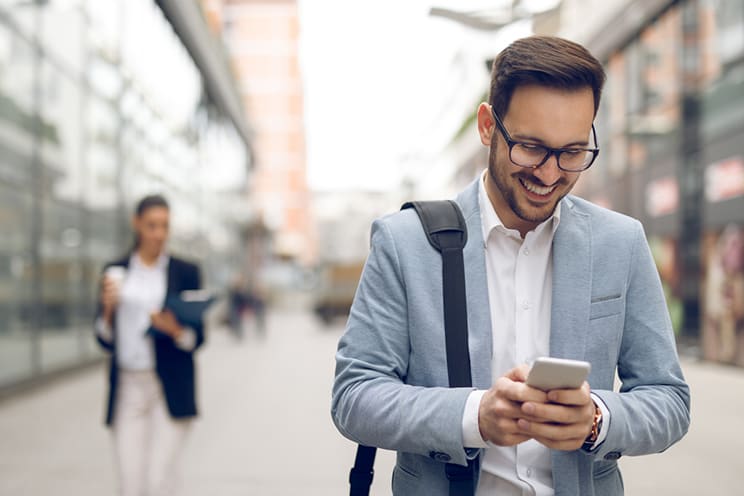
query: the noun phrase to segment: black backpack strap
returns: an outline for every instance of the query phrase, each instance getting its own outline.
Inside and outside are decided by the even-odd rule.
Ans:
[[[373,467],[377,448],[363,445],[359,445],[357,449],[354,465],[350,472],[349,480],[350,484],[350,496],[368,496],[373,479],[374,473]]]
[[[472,387],[468,341],[467,306],[463,253],[462,251],[467,241],[467,227],[463,216],[457,204],[453,201],[406,202],[400,210],[411,208],[415,210],[419,217],[429,242],[442,255],[442,279],[446,353],[449,383],[450,387]],[[368,496],[374,473],[373,467],[376,448],[362,445],[358,445],[355,464],[350,473],[351,496]],[[477,468],[477,460],[470,460],[467,466],[446,463],[445,472],[450,483],[450,496],[473,496],[475,492],[475,472]]]
[[[472,387],[471,368],[468,341],[467,303],[464,268],[463,249],[467,241],[467,227],[463,216],[457,204],[453,201],[430,201],[405,203],[401,209],[413,208],[419,216],[430,244],[441,253],[442,261],[443,301],[447,368],[450,387]],[[452,464],[445,464],[445,472],[450,484],[449,496],[473,496],[475,492],[475,472],[477,468],[476,460],[469,460],[467,466]]]
[[[447,363],[449,383],[450,387],[472,387],[468,339],[467,306],[466,296],[463,253],[462,251],[467,241],[467,228],[460,209],[454,201],[430,201],[428,202],[410,202],[403,205],[402,209],[413,208],[418,213],[430,244],[441,253],[442,259],[443,300]]]

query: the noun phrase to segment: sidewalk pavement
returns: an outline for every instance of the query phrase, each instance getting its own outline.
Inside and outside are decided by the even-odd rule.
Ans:
[[[329,408],[335,346],[342,329],[342,321],[327,329],[308,314],[295,311],[269,314],[269,329],[265,340],[249,332],[244,341],[238,343],[222,328],[210,333],[208,346],[198,354],[201,417],[194,425],[185,457],[185,479],[188,485],[182,496],[292,495],[321,496],[348,494],[347,475],[356,447],[337,433],[330,419]],[[46,496],[51,495],[99,496],[116,494],[111,443],[108,431],[102,426],[105,377],[104,367],[96,367],[0,403],[0,495]],[[740,493],[744,480],[744,458],[737,452],[744,443],[744,434],[737,424],[744,409],[744,370],[685,360],[683,365],[693,391],[693,424],[687,438],[661,455],[621,459],[627,494],[634,496],[731,495]],[[390,495],[390,475],[394,461],[392,452],[379,453],[372,495]]]
[[[744,414],[744,370],[734,367],[683,359],[682,366],[691,391],[691,425],[688,434],[679,442],[661,454],[638,457],[621,457],[621,466],[627,495],[652,496],[684,496],[719,495],[724,496],[744,494],[744,457],[741,452],[744,441],[742,422]]]

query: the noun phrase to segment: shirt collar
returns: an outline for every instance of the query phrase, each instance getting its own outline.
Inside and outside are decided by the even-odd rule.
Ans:
[[[487,168],[482,174],[479,183],[479,193],[478,198],[481,215],[482,233],[484,241],[487,241],[492,230],[497,229],[506,234],[510,233],[514,233],[521,238],[518,232],[514,229],[510,229],[505,226],[496,212],[489,198],[485,188],[485,181],[487,172]],[[561,212],[561,202],[558,202],[552,216],[537,226],[534,231],[539,232],[546,228],[549,224],[551,228],[551,236],[554,235],[560,222]]]

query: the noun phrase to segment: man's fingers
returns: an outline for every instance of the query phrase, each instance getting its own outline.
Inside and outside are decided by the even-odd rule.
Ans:
[[[584,382],[580,388],[575,389],[553,390],[548,392],[548,401],[565,405],[574,405],[578,406],[587,404],[591,400],[590,392],[590,388],[587,382]]]
[[[546,406],[548,399],[548,393],[528,386],[524,382],[530,369],[526,364],[514,368],[498,379],[490,390],[483,396],[479,410],[479,427],[483,438],[498,445],[511,446],[526,441],[534,436],[520,429],[519,423],[527,419],[528,423],[532,421],[537,424],[545,421],[541,414],[556,414],[551,410],[544,412],[533,408],[533,412],[527,412],[523,409],[525,404]],[[568,414],[560,413],[565,416],[568,423],[576,421]],[[554,407],[567,408],[566,406],[554,405]]]
[[[556,424],[548,423],[530,422],[524,419],[519,419],[517,424],[521,432],[534,438],[540,438],[547,442],[570,442],[583,441],[588,434],[586,426],[582,423],[572,424]]]
[[[527,402],[520,406],[524,418],[534,419],[543,422],[566,424],[570,424],[588,421],[592,414],[586,406],[568,406],[559,404]]]
[[[512,418],[498,417],[489,417],[487,416],[480,419],[479,426],[482,438],[495,444],[501,446],[512,446],[530,439],[532,437],[520,431],[517,420]]]
[[[504,377],[512,381],[519,382],[525,382],[530,369],[528,365],[524,364],[516,367],[507,372]]]
[[[521,403],[509,400],[505,394],[504,390],[514,383],[505,378],[501,378],[502,383],[496,385],[484,394],[479,407],[479,427],[482,438],[500,446],[514,446],[531,438],[518,430],[517,420],[521,415]]]
[[[522,382],[514,381],[505,376],[496,381],[495,387],[499,394],[499,395],[512,401],[521,403],[526,401],[541,402],[547,402],[547,393],[537,389],[528,386]]]
[[[515,402],[510,400],[503,395],[495,391],[490,391],[494,394],[486,394],[483,399],[480,407],[483,414],[496,418],[516,419],[522,416],[521,411],[521,403]]]
[[[577,449],[582,446],[583,441],[590,432],[592,423],[593,402],[589,398],[589,403],[584,405],[570,406],[553,403],[536,403],[530,402],[522,404],[521,409],[523,417],[516,422],[521,432],[534,438],[546,446],[554,449],[567,450]]]

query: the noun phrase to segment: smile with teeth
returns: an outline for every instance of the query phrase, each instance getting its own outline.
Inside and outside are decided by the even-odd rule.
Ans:
[[[546,196],[553,192],[557,186],[557,184],[552,186],[539,186],[520,177],[519,181],[526,189],[532,193],[542,196]]]

